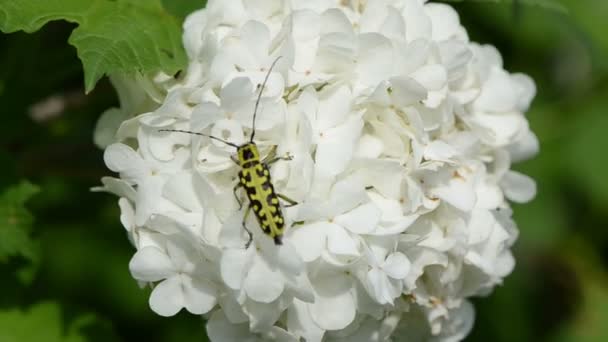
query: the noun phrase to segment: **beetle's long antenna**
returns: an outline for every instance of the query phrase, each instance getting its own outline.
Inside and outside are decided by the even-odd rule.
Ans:
[[[237,148],[238,150],[239,146],[235,144],[216,137],[209,135],[208,135],[201,133],[183,130],[165,129],[161,129],[163,130],[159,130],[159,132],[173,132],[184,133],[202,136],[210,138],[236,148]]]
[[[259,93],[255,104],[255,110],[254,108],[252,127],[252,131],[250,139],[250,142],[253,142],[255,134],[255,126],[257,114],[258,109],[261,98],[267,82],[271,73],[273,69],[277,63],[282,57],[281,55],[274,60],[267,73],[263,82]]]

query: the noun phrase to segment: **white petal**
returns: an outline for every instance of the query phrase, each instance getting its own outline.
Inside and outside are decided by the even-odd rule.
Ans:
[[[396,252],[389,255],[381,266],[384,272],[389,276],[394,279],[404,279],[409,272],[411,265],[409,259],[403,254],[399,252]]]
[[[452,146],[443,141],[439,140],[435,140],[426,146],[424,151],[424,155],[425,159],[429,160],[442,161],[451,161],[451,158],[455,156],[457,152]]]
[[[474,107],[483,111],[499,113],[512,111],[516,109],[519,101],[518,94],[516,90],[515,83],[511,80],[511,76],[503,70],[497,68],[493,68],[487,81],[483,84],[481,92],[479,96],[474,103]]]
[[[190,172],[179,172],[174,175],[166,184],[163,191],[163,195],[168,199],[185,209],[195,212],[203,212],[203,200],[199,197],[201,193],[200,191],[204,189],[202,183],[204,182],[198,174],[194,174]]]
[[[166,127],[172,125],[177,121],[175,118],[159,115],[155,113],[147,113],[141,115],[137,117],[140,123],[143,125],[158,129],[159,128]]]
[[[223,218],[223,223],[219,232],[219,241],[223,247],[238,249],[242,249],[246,242],[246,233],[242,225],[242,221],[244,213],[243,211],[234,212],[234,206],[227,206],[227,202],[223,207],[216,209]],[[219,198],[218,201],[220,204],[222,200],[228,201],[228,198]]]
[[[486,210],[476,209],[471,213],[471,217],[468,225],[469,229],[468,243],[471,245],[479,244],[488,239],[492,231],[494,225],[496,221],[490,211]]]
[[[400,51],[399,51],[401,58],[397,60],[398,66],[396,69],[401,71],[403,75],[408,75],[421,67],[427,63],[430,55],[432,46],[429,40],[420,38],[413,41],[404,46],[400,46]]]
[[[116,108],[110,108],[103,113],[98,120],[94,132],[94,141],[97,146],[101,148],[104,148],[118,141],[116,134],[120,126],[128,117],[123,110]]]
[[[263,335],[264,339],[269,341],[286,342],[300,342],[300,339],[294,336],[285,330],[276,326],[273,326],[270,330]]]
[[[304,267],[303,260],[300,258],[293,245],[290,241],[284,241],[283,245],[279,246],[277,249],[276,259],[282,271],[290,275],[297,275],[302,272]]]
[[[457,80],[466,75],[468,65],[470,62],[473,55],[467,43],[454,40],[447,40],[438,44],[441,56],[441,59],[448,73],[448,80],[453,81]],[[471,97],[470,100],[465,100],[467,91],[460,94],[462,103],[466,103],[475,98],[477,94]],[[471,91],[477,92],[477,89],[472,89],[467,92]]]
[[[458,13],[450,5],[432,3],[424,6],[425,11],[429,16],[432,22],[432,29],[433,40],[440,41],[451,39],[466,38],[466,31],[461,27]]]
[[[352,99],[352,93],[346,85],[338,88],[324,91],[320,94],[320,99],[317,115],[317,128],[321,131],[325,131],[336,126],[344,121],[350,111]]]
[[[447,184],[436,187],[431,190],[432,194],[452,205],[462,211],[470,211],[477,201],[476,194],[470,181],[466,181],[458,178],[456,179],[450,179]]]
[[[363,122],[360,118],[354,117],[349,119],[346,123],[338,127],[329,130],[323,133],[323,137],[321,137],[317,147],[316,160],[316,165],[317,169],[322,175],[333,176],[342,172],[346,167],[351,159],[354,152],[356,142],[363,126]]]
[[[375,192],[371,191],[368,194],[368,195],[376,207],[380,209],[382,215],[381,217],[382,221],[397,221],[403,218],[403,211],[401,205],[399,201],[387,198]]]
[[[292,15],[293,24],[292,29],[292,35],[299,41],[305,41],[312,40],[319,37],[320,33],[321,25],[321,19],[320,15],[310,10],[302,10],[300,11],[294,11]]]
[[[356,49],[356,43],[353,37],[350,35],[342,33],[330,33],[322,36],[319,43],[314,69],[324,73],[338,73],[348,71],[355,65],[353,65]]]
[[[275,126],[280,125],[284,122],[287,109],[285,102],[281,99],[277,101],[274,99],[269,99],[263,98],[260,103],[260,106],[258,110],[258,114],[256,117],[256,129],[261,131],[265,130],[269,130]],[[252,106],[250,109],[245,107],[245,109],[238,112],[237,113],[236,117],[244,127],[252,127],[252,122],[254,110]]]
[[[175,234],[180,232],[180,230],[177,226],[177,224],[174,219],[165,215],[158,214],[154,214],[148,219],[146,223],[146,227],[152,231],[166,235],[170,235]],[[179,214],[183,215],[182,213]]]
[[[150,176],[145,178],[141,184],[139,184],[136,200],[136,224],[139,226],[143,226],[151,215],[155,213],[160,205],[164,181],[163,177],[158,175],[154,176]]]
[[[357,61],[357,71],[360,77],[359,81],[366,87],[375,87],[379,82],[392,76],[392,70],[394,65],[393,60],[393,54],[391,41],[385,37],[377,33],[364,33],[359,35],[359,55]]]
[[[247,255],[247,251],[243,249],[227,249],[222,255],[220,264],[221,276],[226,285],[232,289],[237,290],[241,288],[244,279],[246,275]]]
[[[368,285],[368,288],[372,297],[381,304],[385,304],[392,303],[392,299],[390,295],[387,290],[388,286],[388,280],[384,272],[380,269],[373,267],[367,274],[366,280]]]
[[[379,31],[381,33],[392,40],[402,40],[407,36],[405,31],[406,27],[403,16],[394,8],[389,7],[387,8],[388,12],[386,18]]]
[[[384,145],[381,139],[378,138],[369,134],[364,134],[361,138],[357,147],[355,154],[356,158],[366,158],[373,159],[377,158],[381,155],[384,148]]]
[[[343,33],[352,36],[353,34],[353,28],[351,23],[343,11],[337,8],[333,8],[324,12],[322,16],[322,29],[321,34],[324,34],[336,32]]]
[[[494,272],[497,276],[501,278],[505,277],[511,273],[515,267],[516,263],[515,259],[513,255],[510,250],[503,250],[496,258],[494,268],[495,272]]]
[[[327,228],[328,245],[327,247],[329,251],[335,254],[345,256],[355,257],[360,255],[358,248],[358,242],[352,238],[348,232],[341,227],[335,224],[330,224]]]
[[[293,245],[298,253],[305,262],[310,262],[315,260],[320,257],[321,253],[325,247],[327,234],[326,232],[327,222],[319,222],[317,223],[309,224],[302,226],[296,226],[291,228],[288,233],[289,235],[289,240]]]
[[[175,315],[184,307],[185,302],[182,290],[182,283],[180,275],[174,275],[174,276],[165,280],[157,285],[152,292],[149,301],[150,308],[159,315],[165,317],[169,317]]]
[[[247,46],[247,52],[251,54],[253,58],[260,62],[264,61],[268,55],[270,42],[270,31],[266,25],[257,21],[249,21],[241,28],[241,37],[243,41]]]
[[[223,119],[215,122],[211,131],[211,135],[235,144],[240,145],[245,141],[242,126],[238,121],[234,120]],[[212,140],[212,144],[221,148],[232,149],[234,148],[221,142],[216,140]]]
[[[473,327],[475,319],[475,307],[468,301],[464,301],[461,305],[448,313],[450,318],[442,328],[442,332],[440,336],[437,337],[437,340],[448,342],[455,342],[464,340],[470,333]]]
[[[390,94],[393,101],[398,107],[406,107],[412,104],[415,104],[423,100],[427,97],[427,91],[422,85],[412,78],[408,77],[397,77],[390,79],[391,87],[391,92]]]
[[[179,235],[168,237],[166,244],[167,254],[178,270],[183,273],[192,273],[195,267],[194,264],[195,260],[199,258],[199,255],[194,247],[188,239],[188,237]]]
[[[296,299],[292,303],[287,312],[287,324],[288,330],[303,337],[308,342],[321,342],[323,338],[325,331],[315,324],[311,316],[306,303]]]
[[[527,75],[518,73],[510,76],[512,80],[517,86],[518,96],[519,100],[517,104],[517,109],[521,111],[527,111],[529,108],[532,101],[536,94],[536,86],[532,78]]]
[[[407,40],[412,41],[421,38],[430,39],[432,32],[432,24],[430,18],[426,14],[420,1],[416,0],[406,0],[405,13],[406,30]]]
[[[262,334],[272,329],[272,328],[280,317],[282,308],[282,301],[277,300],[271,303],[262,303],[250,299],[246,299],[243,306],[249,317],[249,330],[255,333],[260,333]],[[259,342],[259,337],[254,340]],[[261,340],[264,341],[263,337]]]
[[[441,65],[437,64],[425,66],[417,70],[413,73],[410,76],[424,87],[429,90],[439,90],[443,88],[446,84],[447,80],[447,76],[445,68]]]
[[[530,201],[536,196],[536,184],[533,179],[525,175],[515,171],[509,171],[502,179],[500,183],[506,197],[512,201],[519,203],[525,203]]]
[[[334,222],[357,234],[367,234],[375,230],[381,216],[381,211],[377,208],[375,204],[370,202],[371,203],[364,204],[356,208],[345,214],[340,215],[335,218]]]
[[[263,258],[255,258],[254,262],[245,279],[244,288],[248,296],[254,301],[264,303],[270,303],[277,299],[280,296],[284,289],[285,284],[283,279],[277,272],[272,270]]]
[[[488,144],[500,147],[514,143],[516,139],[523,129],[527,129],[527,122],[524,116],[516,112],[497,114],[488,114],[479,112],[481,113],[476,113],[469,119],[473,127],[474,132],[478,134],[481,139]]]
[[[219,296],[219,305],[224,312],[226,318],[230,323],[234,324],[245,323],[249,321],[249,319],[244,311],[242,306],[237,300],[238,298],[233,295],[229,293],[230,294]]]
[[[477,207],[485,209],[494,209],[501,206],[504,201],[504,197],[503,192],[499,186],[492,181],[483,181],[476,186]]]
[[[97,187],[90,189],[93,191],[106,191],[114,194],[120,197],[124,197],[131,201],[135,201],[136,196],[136,192],[130,184],[124,180],[116,178],[110,177],[103,177],[101,180],[103,187]]]
[[[192,112],[192,108],[187,101],[188,97],[192,94],[193,90],[192,88],[179,87],[169,91],[161,106],[153,112],[159,116],[167,116],[176,118],[179,117],[186,119],[189,118]]]
[[[134,217],[135,213],[132,204],[125,198],[119,198],[119,205],[121,213],[120,216],[120,220],[124,228],[129,232],[133,229],[135,225],[135,221]]]
[[[538,138],[533,132],[528,130],[523,135],[516,143],[507,147],[511,156],[511,159],[513,163],[521,162],[529,159],[538,154],[540,148],[540,144]]]
[[[350,290],[352,286],[352,278],[339,275],[332,276],[328,274],[321,277],[312,282],[315,288],[315,300],[314,304],[309,304],[309,308],[311,316],[314,321],[321,329],[330,330],[337,330],[345,328],[354,320],[356,312],[355,300]]]
[[[182,286],[184,294],[185,307],[190,313],[198,315],[204,314],[210,311],[217,303],[217,290],[206,281],[204,280],[195,280],[186,276],[182,276],[183,281]]]
[[[364,178],[364,184],[373,186],[376,191],[388,198],[400,198],[401,186],[403,178],[403,167],[397,160],[386,160],[375,158],[370,159],[361,159],[354,162],[353,168],[358,168],[358,172],[362,174]]]
[[[360,175],[353,174],[344,178],[343,178],[336,182],[331,189],[329,203],[327,206],[329,217],[336,216],[352,209],[363,203],[367,202],[368,198],[364,184],[359,176]]]
[[[218,120],[224,117],[222,112],[219,106],[212,102],[205,102],[196,106],[193,111],[191,118],[190,129],[195,132],[200,132]]]
[[[250,333],[249,328],[247,324],[231,324],[226,318],[224,314],[221,310],[218,310],[213,313],[207,323],[206,328],[209,340],[215,342],[256,342],[257,339]]]
[[[108,146],[104,153],[104,160],[108,168],[113,171],[121,173],[123,179],[132,182],[137,183],[149,173],[149,169],[146,163],[137,152],[135,152],[130,146],[119,143]]]
[[[300,275],[293,277],[287,278],[287,286],[289,291],[289,295],[292,295],[296,299],[308,303],[314,302],[314,295],[310,281],[306,273],[302,272]]]
[[[220,94],[222,108],[229,112],[235,112],[250,102],[253,94],[253,85],[249,79],[245,77],[239,77],[233,79],[221,89]]]
[[[206,17],[207,12],[201,9],[192,13],[188,15],[184,21],[183,26],[184,29],[183,42],[185,49],[187,52],[190,59],[194,59],[197,58],[203,42],[203,31],[205,28],[207,22]]]
[[[176,273],[173,263],[165,253],[156,247],[144,247],[136,252],[129,264],[129,268],[133,277],[138,280],[152,282],[161,280],[167,278]]]
[[[159,132],[157,128],[150,129],[146,129],[144,137],[139,137],[140,147],[146,146],[151,155],[155,159],[162,161],[170,161],[176,159],[176,153],[179,147],[180,146],[189,144],[191,138],[188,134],[173,132]]]

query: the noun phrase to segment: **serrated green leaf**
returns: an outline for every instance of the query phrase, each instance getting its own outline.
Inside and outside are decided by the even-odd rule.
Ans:
[[[72,324],[66,326],[63,320],[60,308],[56,303],[48,302],[44,302],[36,305],[25,311],[15,309],[4,311],[0,311],[0,341],[6,342],[84,342],[87,340],[82,334],[82,329],[96,322],[95,316],[90,315],[86,315],[76,318]]]
[[[20,256],[32,261],[37,260],[37,247],[35,242],[31,239],[30,234],[31,225],[33,221],[33,217],[24,206],[25,202],[31,197],[39,191],[37,187],[27,182],[22,182],[21,184],[12,187],[5,191],[0,197],[0,262],[6,262],[9,257]]]
[[[85,88],[87,92],[91,91],[97,82],[104,74],[123,73],[132,74],[136,72],[147,73],[162,71],[172,74],[181,69],[187,61],[181,42],[181,29],[177,20],[163,9],[159,0],[0,0],[0,30],[7,32],[23,31],[34,32],[50,21],[63,20],[77,24],[68,42],[75,47],[82,62],[85,74]]]

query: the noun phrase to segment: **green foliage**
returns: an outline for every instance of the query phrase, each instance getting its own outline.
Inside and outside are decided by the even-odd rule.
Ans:
[[[606,148],[605,141],[608,130],[608,116],[605,109],[608,108],[608,101],[602,99],[591,103],[579,109],[579,117],[577,120],[577,124],[573,129],[570,137],[567,158],[573,179],[577,180],[586,191],[593,196],[597,203],[608,209],[608,178],[605,171],[608,170],[608,158],[606,158]]]
[[[12,257],[21,257],[27,260],[35,266],[39,257],[37,244],[30,236],[33,219],[32,215],[24,206],[25,202],[39,191],[37,187],[27,182],[23,182],[18,185],[12,187],[8,189],[0,195],[0,263],[6,263]],[[31,280],[33,269],[31,268],[20,269],[19,277],[23,281]]]
[[[437,0],[440,2],[456,3],[463,2],[477,2],[484,3],[482,2],[493,3],[497,3],[495,4],[503,3],[511,5],[520,5],[537,6],[541,8],[552,10],[564,13],[568,11],[565,6],[554,0]]]
[[[83,335],[82,329],[95,323],[95,318],[91,315],[87,315],[79,317],[68,325],[62,318],[61,311],[58,304],[50,302],[44,302],[33,306],[27,310],[23,311],[16,309],[0,311],[0,341],[8,342],[84,342],[88,340]]]
[[[7,32],[22,30],[26,32],[35,32],[51,20],[65,20],[78,25],[68,42],[75,47],[83,64],[85,76],[85,87],[87,92],[91,91],[100,78],[105,74],[138,72],[145,73],[155,72],[160,70],[173,74],[183,67],[186,60],[181,41],[180,27],[178,21],[163,10],[159,0],[0,0],[0,30]]]
[[[608,325],[606,324],[608,315],[608,276],[602,266],[602,261],[593,248],[583,239],[573,239],[565,244],[568,263],[580,280],[580,300],[579,307],[573,318],[558,328],[555,340],[559,342],[603,342],[608,340]]]
[[[163,5],[166,9],[170,13],[179,18],[184,18],[190,13],[198,9],[205,7],[207,0],[162,0]]]
[[[205,2],[200,0],[161,0],[146,0],[0,0],[0,30],[34,32],[49,21],[60,20],[35,34],[0,35],[0,99],[4,124],[0,126],[0,245],[0,292],[6,294],[0,301],[0,342],[59,341],[205,341],[202,318],[184,313],[166,320],[152,313],[147,303],[149,294],[132,279],[127,265],[134,252],[119,222],[116,197],[89,192],[107,172],[102,162],[102,153],[91,144],[92,129],[100,112],[116,105],[115,92],[103,79],[89,96],[81,98],[78,106],[67,107],[56,117],[39,124],[28,117],[28,107],[51,95],[61,97],[75,90],[82,76],[75,53],[65,42],[68,36],[82,59],[88,91],[104,73],[175,71],[183,65],[179,20]],[[533,75],[539,92],[527,117],[542,146],[540,155],[516,167],[538,181],[538,196],[532,203],[513,206],[520,233],[515,249],[517,268],[490,297],[475,300],[478,318],[472,335],[466,341],[496,341],[601,342],[608,340],[608,228],[608,159],[605,151],[608,146],[608,38],[603,20],[608,16],[608,2],[593,0],[452,0],[462,19],[473,40],[496,45],[503,55],[507,69]],[[29,179],[43,189],[34,198],[36,187],[18,179]],[[552,11],[554,3],[568,11]],[[39,302],[52,297],[53,302]]]

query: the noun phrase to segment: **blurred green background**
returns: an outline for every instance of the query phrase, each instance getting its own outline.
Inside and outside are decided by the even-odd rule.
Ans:
[[[56,21],[34,34],[17,33],[0,36],[0,104],[2,113],[0,127],[0,229],[17,224],[32,231],[31,252],[0,259],[0,341],[133,341],[140,338],[149,341],[204,341],[205,337],[202,319],[184,312],[168,320],[157,316],[147,307],[148,291],[140,289],[129,273],[127,266],[133,251],[118,220],[119,212],[115,196],[89,192],[107,172],[102,161],[102,152],[92,144],[92,130],[101,111],[118,104],[110,83],[104,79],[91,94],[84,96],[82,68],[74,50],[66,41],[74,25]],[[475,299],[477,318],[474,331],[467,341],[608,341],[608,112],[608,0],[561,0],[568,13],[541,6],[526,5],[524,0],[508,3],[452,2],[473,40],[496,45],[502,53],[508,70],[527,73],[537,81],[538,93],[528,117],[541,142],[541,154],[534,159],[515,167],[538,181],[538,196],[531,204],[514,206],[521,234],[515,249],[518,265],[513,274],[488,298]],[[29,213],[3,195],[8,190],[23,193]],[[183,15],[186,1],[173,6],[177,16]],[[40,104],[48,106],[60,104],[53,113],[41,111]],[[27,184],[14,187],[25,179],[40,188],[38,194]]]

